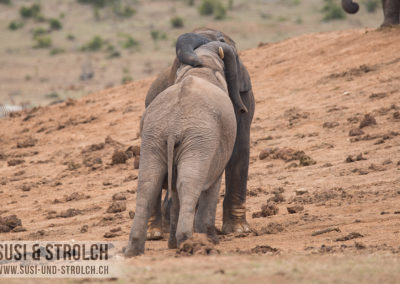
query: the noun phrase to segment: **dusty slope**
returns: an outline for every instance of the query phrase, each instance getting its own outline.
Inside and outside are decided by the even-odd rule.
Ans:
[[[272,222],[271,227],[283,227],[272,234],[241,236],[223,236],[217,248],[234,259],[240,257],[237,251],[247,251],[258,245],[269,245],[280,250],[283,255],[321,253],[374,253],[378,251],[399,256],[400,246],[400,57],[398,51],[400,34],[398,29],[380,31],[370,30],[355,30],[307,35],[243,52],[241,56],[251,74],[257,105],[252,131],[252,144],[247,217],[250,224],[257,231]],[[87,96],[79,100],[37,109],[0,121],[0,193],[1,217],[17,214],[27,232],[0,233],[0,239],[99,240],[112,228],[122,227],[113,240],[126,240],[131,223],[128,212],[134,209],[137,170],[133,168],[133,159],[129,159],[126,164],[110,165],[114,149],[125,149],[132,145],[139,145],[138,129],[146,92],[152,79],[147,79]],[[157,265],[151,257],[162,256],[161,268],[174,259],[175,252],[168,250],[166,241],[147,242],[147,255],[130,261],[136,265]],[[317,163],[309,166],[297,166],[299,161],[284,162],[291,150],[277,151],[265,159],[259,160],[260,151],[277,147],[302,150]],[[279,211],[277,215],[264,218],[252,218],[252,214],[256,212],[274,195]],[[125,192],[127,209],[120,213],[106,213],[114,193]],[[349,130],[357,130],[366,113],[376,118],[376,124],[362,128],[363,134],[349,137]],[[80,215],[66,218],[56,216],[70,208],[80,210]],[[287,206],[304,205],[304,211],[289,215]],[[336,240],[353,232],[361,234],[357,239],[346,241]],[[17,144],[26,141],[29,137],[34,139],[34,146],[18,148]],[[327,228],[340,229],[313,237],[312,233]],[[8,166],[9,161],[18,159],[25,161],[17,166]],[[75,191],[90,197],[83,196],[67,201]],[[221,206],[218,207],[217,227],[221,227]],[[346,160],[350,154],[355,159],[361,152],[364,159]],[[226,260],[212,257],[213,261],[223,264]],[[97,150],[89,145],[106,143]],[[89,226],[87,232],[80,232],[83,225]],[[96,164],[94,158],[101,158],[102,164]],[[283,198],[273,192],[281,192]],[[179,259],[174,262],[179,268]]]

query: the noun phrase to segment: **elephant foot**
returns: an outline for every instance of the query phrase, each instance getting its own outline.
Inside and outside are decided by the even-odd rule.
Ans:
[[[126,257],[128,258],[136,256],[143,254],[144,253],[140,250],[134,248],[130,246],[127,247],[123,249],[125,250],[123,252],[125,256]]]
[[[151,217],[148,223],[147,238],[147,240],[159,240],[163,238],[162,222],[156,218],[152,217]]]
[[[223,234],[238,233],[247,233],[251,232],[251,230],[250,226],[246,220],[245,215],[245,208],[239,208],[237,209],[233,209],[229,215],[225,214],[229,216],[224,216],[223,221],[222,232]]]

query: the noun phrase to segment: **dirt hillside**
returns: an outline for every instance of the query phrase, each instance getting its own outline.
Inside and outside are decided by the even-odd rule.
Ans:
[[[166,240],[146,242],[146,255],[128,261],[136,266],[150,266],[162,273],[171,273],[164,267],[191,266],[207,263],[215,271],[218,265],[241,259],[245,268],[250,260],[245,257],[266,253],[283,257],[282,262],[292,255],[304,257],[298,261],[305,265],[317,255],[390,255],[398,257],[400,252],[400,78],[399,29],[370,30],[361,29],[306,35],[242,52],[241,56],[251,75],[256,102],[256,113],[252,127],[250,172],[248,185],[247,218],[254,232],[248,235],[220,236],[220,243],[216,247],[222,256],[175,258],[176,251],[168,250]],[[149,78],[56,105],[37,108],[0,120],[0,217],[16,214],[23,226],[0,234],[0,240],[104,240],[127,240],[134,210],[138,172],[134,167],[133,151],[126,151],[128,147],[140,145],[138,133],[140,117],[143,111],[146,92],[153,78]],[[222,226],[223,184],[217,215],[217,228]],[[268,271],[276,281],[287,280],[288,274],[275,274],[274,265]],[[400,279],[398,268],[396,274],[389,274],[384,280]],[[111,158],[116,150],[127,152],[127,156],[117,157]],[[144,268],[131,277],[139,278],[147,272]],[[376,265],[391,267],[381,258]],[[220,275],[238,280],[239,274]],[[163,282],[155,276],[148,281]],[[113,197],[120,200],[112,207]],[[329,259],[327,265],[335,263],[335,259]],[[234,265],[223,269],[236,269]]]

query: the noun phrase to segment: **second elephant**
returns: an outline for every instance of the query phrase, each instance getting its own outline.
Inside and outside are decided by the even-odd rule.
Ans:
[[[399,25],[400,21],[400,0],[382,0],[382,4],[384,17],[384,21],[381,26],[386,26]],[[353,14],[357,13],[359,9],[359,7],[358,3],[354,2],[351,0],[342,0],[342,6],[344,10],[348,13]]]

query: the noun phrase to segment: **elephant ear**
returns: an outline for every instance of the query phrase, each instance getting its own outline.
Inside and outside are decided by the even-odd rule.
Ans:
[[[237,66],[238,72],[237,70],[238,75],[239,85],[239,89],[240,93],[242,93],[249,92],[252,88],[250,76],[247,69],[246,68],[240,59],[238,55],[237,57]]]
[[[354,14],[358,12],[359,8],[359,7],[358,3],[354,2],[351,0],[343,0],[341,1],[342,7],[347,13]]]

